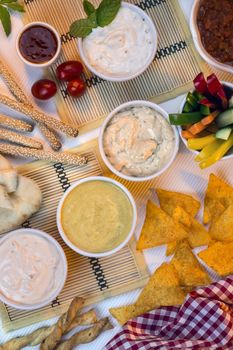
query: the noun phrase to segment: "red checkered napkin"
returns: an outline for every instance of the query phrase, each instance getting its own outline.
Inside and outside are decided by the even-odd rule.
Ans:
[[[106,346],[103,350],[151,350],[149,349],[158,350],[189,349],[208,350],[212,349],[225,350],[233,350],[233,274],[224,280],[211,284],[210,286],[198,289],[189,294],[184,303],[181,307],[164,307],[145,314],[130,321],[123,327],[122,331],[113,338]]]

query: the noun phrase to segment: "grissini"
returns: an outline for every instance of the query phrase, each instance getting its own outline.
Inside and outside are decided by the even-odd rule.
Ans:
[[[0,114],[0,125],[8,127],[15,130],[26,132],[31,132],[33,129],[33,125],[24,121],[18,120],[19,119],[14,119],[8,116]]]
[[[87,163],[87,158],[84,156],[79,155],[75,153],[62,152],[58,153],[53,151],[46,150],[46,151],[29,148],[28,148],[21,146],[17,146],[9,144],[1,143],[0,144],[0,153],[22,157],[28,158],[32,158],[40,160],[43,160],[51,162],[60,162],[66,164],[81,166]]]
[[[40,346],[40,350],[51,350],[55,349],[64,334],[65,334],[75,318],[78,312],[84,305],[84,299],[77,297],[76,296],[71,303],[67,312],[61,316],[56,324],[54,329],[52,333],[44,340],[42,342]]]
[[[75,334],[69,339],[65,341],[64,341],[57,346],[56,350],[70,350],[74,348],[76,346],[80,344],[84,344],[89,343],[96,339],[102,332],[113,328],[108,318],[104,318],[104,319],[99,320],[95,325],[87,329],[81,331]]]
[[[54,331],[56,324],[48,327],[43,327],[38,329],[30,334],[24,336],[18,337],[12,339],[0,346],[0,350],[19,350],[27,346],[34,346],[38,345],[45,339]],[[95,310],[92,309],[81,315],[76,315],[75,319],[74,319],[69,328],[68,331],[70,331],[77,326],[84,326],[91,325],[97,322],[97,318]]]
[[[26,96],[21,88],[18,84],[16,80],[13,76],[8,67],[4,64],[3,60],[0,59],[0,74],[4,79],[7,85],[14,96],[16,97],[17,101],[29,106],[29,107],[33,108],[33,106],[29,101],[28,97]],[[58,151],[61,147],[62,146],[58,136],[55,131],[45,125],[41,123],[39,126],[41,132],[49,142],[53,150]]]
[[[40,123],[39,126],[39,128],[41,132],[49,142],[49,143],[51,147],[54,151],[57,151],[61,149],[62,145],[55,131],[50,129],[50,128],[45,125]]]
[[[11,92],[19,102],[30,105],[32,106],[33,105],[29,103],[27,96],[26,96],[14,77],[10,70],[5,64],[1,58],[0,59],[0,75],[2,76],[6,83],[8,87]]]
[[[36,149],[42,149],[43,147],[42,143],[34,139],[20,134],[16,132],[0,128],[0,140],[4,140],[8,141],[21,145]]]
[[[12,99],[7,96],[0,94],[0,103],[1,103],[7,106],[12,109],[17,111],[29,117],[39,123],[40,123],[44,124],[50,128],[56,129],[59,130],[67,135],[75,137],[78,135],[78,130],[77,128],[70,125],[64,123],[55,118],[45,114],[42,112],[38,111],[30,106],[24,104],[20,102],[16,101]]]

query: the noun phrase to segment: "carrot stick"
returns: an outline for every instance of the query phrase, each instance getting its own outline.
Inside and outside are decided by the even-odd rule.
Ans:
[[[205,117],[199,122],[192,125],[187,131],[191,132],[192,134],[196,135],[206,129],[216,118],[220,112],[221,111],[217,111],[219,110],[212,112],[211,114]]]

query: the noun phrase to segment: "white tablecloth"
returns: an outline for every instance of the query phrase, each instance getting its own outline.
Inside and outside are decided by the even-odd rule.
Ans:
[[[233,160],[221,162],[207,170],[201,171],[193,161],[193,156],[181,144],[179,155],[176,160],[174,165],[158,180],[158,186],[169,189],[193,193],[201,199],[203,199],[203,192],[206,186],[210,172],[215,172],[233,184],[233,180],[231,175],[231,171],[233,164]],[[19,29],[22,25],[20,17],[16,15],[13,19],[11,36],[7,40],[0,26],[0,53],[6,60],[15,72],[20,71],[20,76],[22,76],[22,83],[26,91],[29,91],[32,83],[43,75],[42,71],[28,68],[24,66],[17,56],[15,50],[15,38]],[[108,308],[115,307],[133,302],[140,291],[138,290],[103,301],[96,306],[99,317],[109,316]],[[149,250],[145,252],[145,258],[151,272],[165,260],[165,247]],[[112,331],[104,332],[95,342],[88,345],[82,345],[78,348],[85,350],[97,349],[98,350],[102,348],[112,336],[118,332],[120,328],[115,320],[111,319],[115,327]],[[23,335],[32,331],[42,325],[54,323],[54,320],[45,322],[22,329],[9,334],[4,334],[0,329],[0,344],[12,337]],[[67,148],[83,143],[97,136],[99,130],[97,130],[81,136],[76,140],[65,141],[65,148]],[[182,97],[181,96],[160,105],[168,112],[173,112],[178,111],[178,107],[181,101]],[[179,0],[188,21],[193,0]],[[55,116],[56,111],[53,103],[46,104],[39,106]],[[0,79],[0,90],[3,92],[5,88]],[[26,349],[37,349],[37,347],[29,347]],[[22,162],[22,160],[13,162],[16,164]],[[0,112],[4,111],[0,108]]]

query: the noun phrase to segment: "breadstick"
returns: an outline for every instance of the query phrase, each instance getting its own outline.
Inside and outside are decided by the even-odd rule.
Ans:
[[[31,132],[33,129],[33,125],[30,124],[20,120],[14,119],[5,115],[0,115],[0,125],[2,125],[10,128],[13,129],[26,132]]]
[[[0,153],[17,156],[21,156],[27,158],[31,158],[53,162],[60,162],[66,164],[81,166],[87,163],[87,158],[84,156],[79,155],[75,153],[62,152],[58,153],[51,151],[46,150],[46,151],[28,148],[20,146],[17,146],[9,144],[0,143]]]
[[[63,146],[62,145],[55,131],[53,130],[52,130],[43,124],[39,124],[39,128],[41,132],[49,142],[50,145],[53,150],[56,151],[61,150],[59,149]]]
[[[56,325],[52,325],[52,326],[40,328],[30,334],[20,337],[15,338],[10,340],[1,346],[0,345],[0,350],[19,350],[27,346],[34,346],[38,345],[51,334],[54,330]],[[72,330],[74,328],[79,325],[84,326],[93,324],[97,322],[97,319],[95,310],[89,310],[89,311],[81,315],[75,317],[74,321],[71,324],[68,331]]]
[[[54,329],[52,333],[43,341],[42,342],[40,346],[40,350],[52,350],[57,346],[60,341],[61,337],[65,334],[67,330],[76,316],[77,312],[83,307],[84,303],[84,299],[77,297],[76,296],[71,303],[67,312],[61,316],[56,324]]]
[[[2,60],[0,58],[0,74],[3,78],[5,81],[11,92],[16,98],[19,102],[32,106],[32,104],[30,104],[27,97],[24,93],[20,86],[18,84],[16,80],[13,76],[8,67],[4,64]]]
[[[42,143],[32,138],[30,138],[20,134],[13,131],[8,130],[1,128],[0,129],[0,140],[6,140],[14,143],[36,149],[42,149],[43,147]]]
[[[64,123],[55,118],[45,114],[31,107],[20,102],[14,100],[4,95],[0,94],[0,103],[1,103],[7,106],[12,109],[24,114],[39,123],[45,124],[45,125],[54,129],[57,129],[66,134],[70,136],[76,137],[78,134],[78,129],[70,125]]]
[[[0,58],[0,74],[4,79],[7,85],[12,93],[16,98],[17,100],[18,101],[33,108],[33,106],[29,101],[28,97],[26,96],[21,88],[18,84],[16,80],[13,76],[10,71],[6,66]],[[40,124],[40,129],[41,131],[49,142],[53,150],[57,151],[61,148],[61,144],[58,137],[55,132],[48,128],[44,124]]]
[[[99,320],[95,325],[87,329],[81,331],[75,334],[69,339],[59,344],[56,350],[69,350],[80,344],[84,344],[89,343],[96,339],[102,332],[113,328],[108,318],[104,318],[104,319]]]

